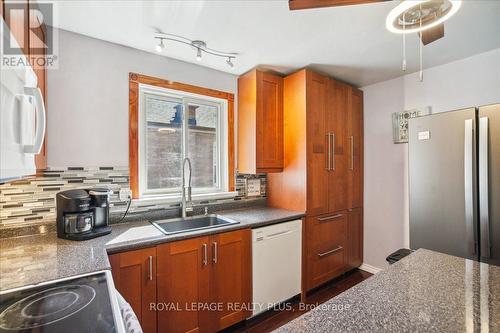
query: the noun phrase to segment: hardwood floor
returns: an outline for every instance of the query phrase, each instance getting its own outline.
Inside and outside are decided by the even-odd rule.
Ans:
[[[308,306],[300,305],[298,298],[293,300],[289,303],[289,307],[282,311],[276,310],[270,310],[256,317],[251,319],[244,323],[231,327],[223,331],[225,333],[259,333],[270,332],[307,312],[313,307],[323,303],[370,277],[373,274],[357,269],[355,269],[324,285],[312,291],[307,297],[305,303]],[[285,306],[280,306],[280,308],[285,309]]]

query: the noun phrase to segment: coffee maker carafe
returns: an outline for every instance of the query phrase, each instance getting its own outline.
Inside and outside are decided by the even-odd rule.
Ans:
[[[57,229],[58,237],[73,240],[85,240],[111,233],[111,228],[109,225],[109,196],[114,192],[105,188],[94,188],[92,189],[78,189],[59,192],[56,196],[57,216]]]

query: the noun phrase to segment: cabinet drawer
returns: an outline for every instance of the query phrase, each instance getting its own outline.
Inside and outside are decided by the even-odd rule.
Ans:
[[[308,290],[320,285],[337,276],[343,273],[345,269],[346,244],[347,236],[346,230],[347,224],[347,216],[343,213],[318,216],[310,218],[308,225],[308,283]]]

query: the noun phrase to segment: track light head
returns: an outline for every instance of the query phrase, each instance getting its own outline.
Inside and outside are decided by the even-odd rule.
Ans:
[[[160,53],[162,52],[165,47],[164,40],[163,42],[163,38],[159,38],[160,40],[159,44],[156,47],[156,51]]]
[[[232,58],[230,57],[227,58],[229,59],[225,62],[229,65],[230,68],[234,68],[234,63],[232,62]]]
[[[196,59],[197,61],[201,61],[202,59],[202,53],[200,48],[198,48],[197,51]]]

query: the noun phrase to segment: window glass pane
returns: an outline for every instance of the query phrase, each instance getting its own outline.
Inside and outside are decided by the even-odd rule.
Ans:
[[[167,98],[163,96],[151,94],[145,94],[146,126],[146,153],[147,189],[158,189],[179,188],[181,185],[182,139],[183,134],[182,117],[183,108],[182,101]]]
[[[188,105],[189,118],[188,119],[188,156],[191,160],[192,164],[192,184],[193,188],[199,187],[208,188],[218,187],[219,181],[219,168],[218,164],[219,162],[217,144],[219,116],[219,109],[217,105],[206,103],[196,103],[190,102]]]

